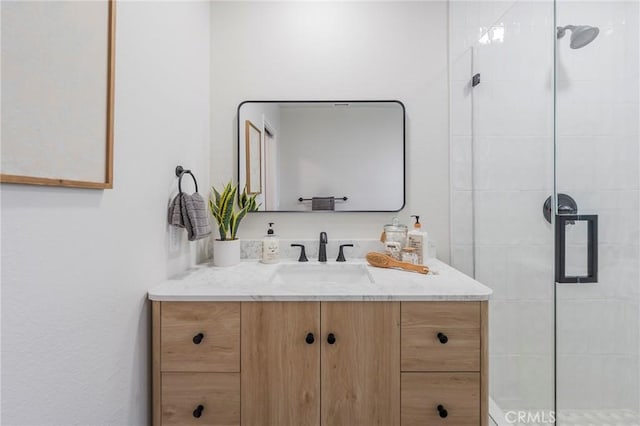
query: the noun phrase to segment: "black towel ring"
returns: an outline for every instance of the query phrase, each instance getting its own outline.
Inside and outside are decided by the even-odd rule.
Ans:
[[[198,192],[198,187],[196,179],[191,170],[185,170],[182,166],[178,165],[175,170],[176,176],[179,177],[179,181],[178,185],[179,189],[179,193],[182,194],[181,183],[182,179],[185,174],[187,174],[191,175],[195,185],[195,192]]]

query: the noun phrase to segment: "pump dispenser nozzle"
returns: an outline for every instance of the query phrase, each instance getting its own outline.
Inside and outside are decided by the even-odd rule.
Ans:
[[[416,215],[409,216],[415,218],[414,228],[417,229],[421,228],[421,225],[419,221],[420,216]]]

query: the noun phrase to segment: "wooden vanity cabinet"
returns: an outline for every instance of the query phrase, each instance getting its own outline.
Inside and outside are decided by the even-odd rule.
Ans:
[[[153,425],[200,425],[223,426],[240,425],[240,303],[174,302],[153,302],[152,307]]]
[[[400,302],[322,302],[321,307],[321,329],[323,337],[321,344],[321,362],[320,367],[322,380],[321,417],[323,426],[346,426],[363,425],[398,426],[400,422]]]
[[[488,425],[487,335],[487,302],[154,302],[153,308],[153,426],[176,424],[266,426],[325,426]]]
[[[255,302],[242,304],[242,332],[241,379],[242,425],[285,425],[320,426],[320,302]]]
[[[479,302],[402,302],[401,313],[401,426],[444,425],[467,426],[488,426],[488,310],[487,301]]]

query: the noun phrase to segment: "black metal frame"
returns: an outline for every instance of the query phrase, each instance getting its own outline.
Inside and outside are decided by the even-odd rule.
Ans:
[[[555,220],[555,279],[557,283],[596,283],[598,280],[598,215],[556,215]],[[587,276],[566,276],[566,226],[577,221],[586,221],[588,224],[588,234],[587,238],[588,250],[588,255]]]
[[[175,173],[176,175],[179,179],[178,183],[179,193],[182,194],[183,192],[181,188],[181,182],[184,175],[187,174],[191,175],[195,185],[195,191],[197,194],[198,190],[198,186],[197,181],[194,174],[193,174],[191,170],[184,169],[181,165],[177,165],[175,169]]]
[[[380,103],[384,102],[391,103],[396,103],[400,105],[402,109],[402,115],[403,127],[402,131],[403,141],[403,198],[402,205],[396,210],[351,210],[347,211],[339,210],[322,210],[310,211],[288,210],[268,210],[252,212],[250,213],[347,213],[374,213],[397,212],[402,211],[406,205],[406,124],[406,110],[404,104],[398,100],[247,100],[242,102],[238,105],[236,117],[237,135],[237,182],[240,183],[240,154],[241,150],[240,139],[240,108],[246,103],[323,103],[330,104],[353,103]]]

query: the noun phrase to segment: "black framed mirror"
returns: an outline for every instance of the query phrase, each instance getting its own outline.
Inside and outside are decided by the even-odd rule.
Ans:
[[[245,101],[238,106],[238,182],[241,189],[253,182],[262,182],[259,186],[252,183],[251,188],[261,206],[259,211],[276,212],[393,212],[401,210],[405,203],[405,107],[397,100],[379,101]]]

